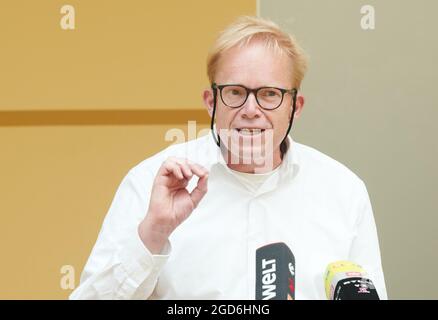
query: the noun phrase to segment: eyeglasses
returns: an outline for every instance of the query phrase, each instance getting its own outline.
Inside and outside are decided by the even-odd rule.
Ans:
[[[290,93],[295,101],[297,92],[297,89],[294,88],[290,90],[276,87],[261,87],[253,89],[248,88],[242,85],[234,84],[218,85],[214,82],[211,86],[213,90],[219,89],[221,100],[227,106],[231,108],[238,108],[244,105],[247,100],[250,93],[253,93],[259,106],[264,109],[269,110],[273,110],[279,107],[282,103],[286,93]]]

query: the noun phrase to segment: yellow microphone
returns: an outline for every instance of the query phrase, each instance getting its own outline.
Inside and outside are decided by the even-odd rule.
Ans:
[[[325,278],[325,286],[326,296],[328,300],[380,300],[374,285],[363,268],[359,265],[349,261],[338,261],[329,264],[327,267],[324,278]]]

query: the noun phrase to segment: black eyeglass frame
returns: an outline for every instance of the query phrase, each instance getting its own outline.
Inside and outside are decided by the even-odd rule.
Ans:
[[[239,84],[228,84],[220,85],[213,83],[211,87],[214,91],[219,90],[219,94],[224,105],[230,108],[235,109],[242,107],[246,102],[250,94],[253,93],[257,103],[263,110],[267,110],[269,111],[274,110],[280,107],[283,102],[285,93],[290,93],[295,100],[298,91],[296,88],[288,89],[270,86],[265,86],[257,88],[252,89],[248,88],[243,85]],[[267,108],[263,107],[259,101],[257,96],[258,92],[263,89],[274,89],[278,90],[282,93],[281,100],[278,105],[274,108]],[[246,96],[243,102],[238,106],[231,106],[224,101],[222,94],[223,89],[227,87],[238,87],[243,88],[246,92]]]

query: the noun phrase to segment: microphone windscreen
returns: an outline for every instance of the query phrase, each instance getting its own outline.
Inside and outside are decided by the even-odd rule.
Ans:
[[[293,254],[289,247],[284,243],[280,242],[263,246],[256,250],[256,300],[295,300],[295,259]]]
[[[328,300],[380,300],[374,285],[363,268],[359,265],[348,261],[338,261],[328,265],[325,274],[325,287],[326,295]]]

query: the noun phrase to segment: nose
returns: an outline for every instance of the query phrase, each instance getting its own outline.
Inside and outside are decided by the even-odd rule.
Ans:
[[[242,117],[250,119],[255,118],[259,118],[261,115],[261,111],[256,100],[256,98],[253,92],[251,92],[248,97],[241,109],[241,115]]]

